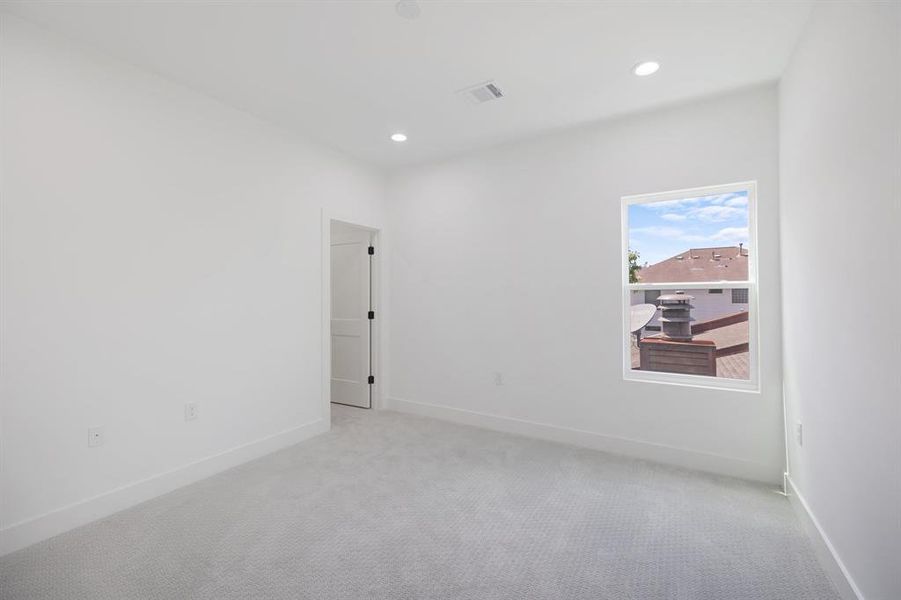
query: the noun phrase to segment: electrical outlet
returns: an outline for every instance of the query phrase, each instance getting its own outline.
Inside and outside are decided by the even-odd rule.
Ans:
[[[499,372],[495,372],[494,375],[494,383],[496,386],[500,386],[504,385],[503,375]]]
[[[795,436],[796,442],[798,446],[803,446],[803,431],[801,422],[795,422]]]
[[[89,428],[88,435],[88,443],[89,447],[93,447],[102,446],[104,442],[104,432],[102,427],[95,427]]]
[[[198,404],[195,402],[185,403],[184,412],[184,417],[186,421],[197,419],[198,415]]]

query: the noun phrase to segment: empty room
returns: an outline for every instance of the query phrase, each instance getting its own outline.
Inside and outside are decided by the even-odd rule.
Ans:
[[[901,592],[901,1],[190,0],[0,1],[0,600],[900,600]]]

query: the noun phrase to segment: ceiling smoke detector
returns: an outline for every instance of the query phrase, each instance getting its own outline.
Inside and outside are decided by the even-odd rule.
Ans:
[[[395,6],[395,11],[400,17],[411,20],[416,19],[421,15],[421,8],[419,4],[416,0],[399,0]]]
[[[479,104],[503,98],[504,94],[497,84],[492,79],[485,82],[459,90],[458,93],[471,102],[475,104]]]

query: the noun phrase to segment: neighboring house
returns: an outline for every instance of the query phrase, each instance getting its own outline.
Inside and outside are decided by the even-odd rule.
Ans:
[[[693,248],[660,262],[642,267],[638,272],[639,283],[645,284],[662,283],[685,283],[705,281],[743,281],[748,279],[748,249],[742,246]],[[685,293],[694,296],[692,315],[698,322],[705,321],[748,310],[748,290],[744,288],[731,289],[713,288],[685,290]],[[650,289],[631,291],[631,305],[646,303],[655,304],[661,290]],[[649,330],[659,329],[658,313],[647,326]]]

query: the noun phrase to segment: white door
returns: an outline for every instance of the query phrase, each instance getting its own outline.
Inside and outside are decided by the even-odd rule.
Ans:
[[[333,222],[331,233],[331,402],[366,408],[371,408],[371,345],[371,322],[369,318],[371,302],[371,260],[369,252],[371,237],[369,232]]]

